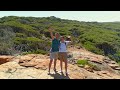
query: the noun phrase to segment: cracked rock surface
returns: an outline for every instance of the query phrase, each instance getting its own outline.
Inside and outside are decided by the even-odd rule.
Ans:
[[[101,70],[98,71],[94,70],[91,72],[86,69],[87,68],[78,67],[77,64],[68,63],[68,75],[65,75],[64,70],[64,63],[63,66],[63,74],[60,73],[60,63],[58,59],[57,62],[57,66],[56,64],[57,70],[57,72],[54,72],[53,69],[53,64],[51,68],[51,72],[52,73],[48,74],[49,56],[37,54],[29,54],[27,55],[14,57],[12,56],[5,57],[1,56],[0,59],[1,60],[7,60],[7,62],[1,64],[0,67],[0,79],[120,79],[119,68],[119,67],[116,62],[110,60],[105,58],[104,57],[100,55],[96,55],[84,50],[79,49],[75,49],[73,50],[69,49],[71,52],[72,50],[72,58],[74,58],[74,60],[83,59],[87,58],[91,63],[95,63]],[[117,68],[118,70],[114,69]],[[3,58],[5,59],[2,59]]]

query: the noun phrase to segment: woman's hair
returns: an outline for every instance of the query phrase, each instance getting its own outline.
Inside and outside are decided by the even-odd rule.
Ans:
[[[66,39],[64,38],[66,37],[62,36],[61,35],[60,40],[63,38]]]
[[[61,38],[66,38],[63,36],[61,36]]]

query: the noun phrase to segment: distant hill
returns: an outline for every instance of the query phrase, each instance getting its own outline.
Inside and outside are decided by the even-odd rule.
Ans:
[[[51,26],[55,29],[55,32],[59,32],[61,35],[65,35],[65,36],[69,35],[72,36],[73,44],[77,46],[81,46],[94,53],[103,55],[108,56],[112,59],[115,60],[119,61],[120,59],[120,22],[106,22],[102,23],[96,22],[81,22],[73,20],[68,20],[57,18],[53,16],[49,17],[23,17],[11,16],[7,16],[9,17],[4,17],[0,18],[0,54],[2,55],[15,54],[19,54],[24,53],[22,54],[31,53],[40,53],[45,54],[49,52],[50,46],[51,44],[50,35],[48,31],[48,27]]]

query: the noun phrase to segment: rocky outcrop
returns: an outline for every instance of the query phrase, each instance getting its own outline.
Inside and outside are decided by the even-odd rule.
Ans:
[[[0,64],[3,64],[7,62],[11,61],[14,56],[0,56]]]
[[[105,58],[104,61],[105,62],[112,68],[116,70],[120,70],[120,67],[117,62],[114,61],[107,58]]]
[[[88,51],[83,49],[71,48],[70,47],[69,52],[72,51],[70,54],[74,55],[70,58],[68,58],[69,62],[69,63],[74,64],[72,63],[76,64],[77,60],[88,60],[89,62],[90,63],[96,66],[97,67],[90,69],[92,68],[87,66],[87,68],[82,66],[81,64],[80,67],[82,67],[89,71],[93,72],[93,69],[100,71],[106,70],[113,73],[119,73],[120,69],[120,67],[117,62],[116,62],[112,60],[107,57],[101,55],[97,55]]]
[[[116,62],[112,61],[108,58],[105,59],[105,57],[100,55],[96,55],[87,51],[78,49],[74,49],[73,51],[72,49],[72,57],[68,58],[75,61],[82,59],[88,59],[88,62],[97,66],[98,69],[92,68],[90,66],[86,65],[84,67],[80,66],[80,68],[75,62],[74,64],[70,62],[69,62],[68,66],[68,70],[69,74],[65,76],[64,65],[63,63],[63,74],[59,72],[60,70],[60,63],[58,59],[57,62],[57,66],[56,64],[57,70],[57,72],[54,72],[53,68],[53,64],[51,68],[51,72],[52,73],[48,74],[49,56],[37,54],[30,54],[22,56],[19,56],[19,55],[15,57],[11,56],[6,57],[1,55],[0,60],[5,60],[10,61],[0,65],[0,79],[120,79],[119,67],[115,68],[116,69],[112,68],[110,64],[117,64]]]

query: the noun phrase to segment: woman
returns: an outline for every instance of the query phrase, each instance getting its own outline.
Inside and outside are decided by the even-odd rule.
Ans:
[[[63,73],[62,68],[62,63],[64,60],[65,64],[65,71],[66,75],[68,75],[67,68],[67,46],[69,42],[72,42],[70,41],[65,41],[65,37],[64,39],[63,35],[60,39],[59,53],[60,65],[61,69],[61,73]]]

